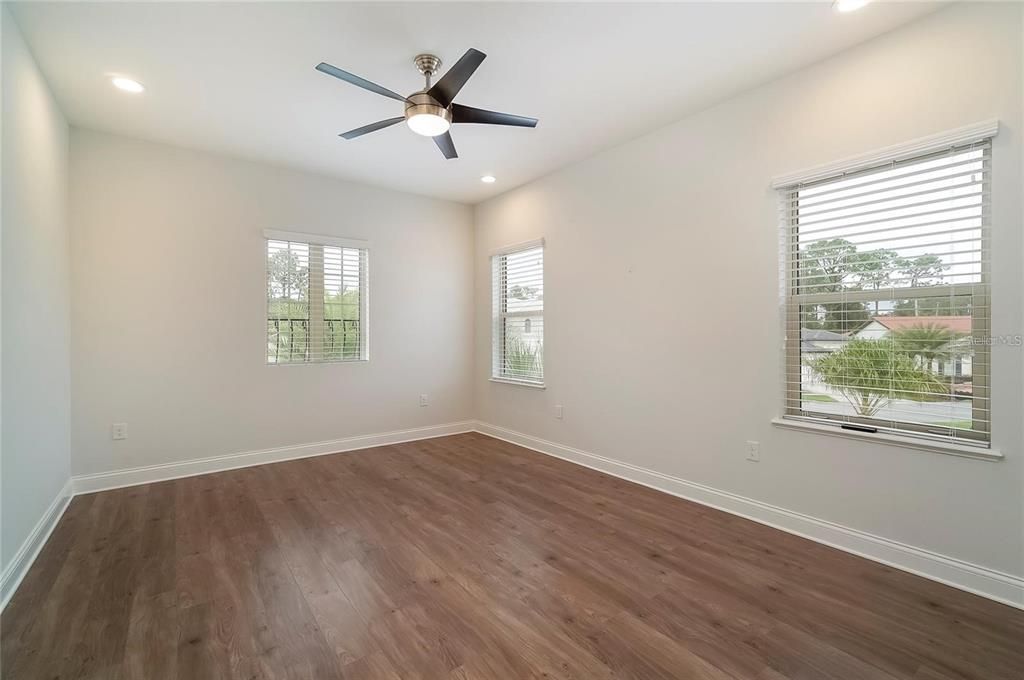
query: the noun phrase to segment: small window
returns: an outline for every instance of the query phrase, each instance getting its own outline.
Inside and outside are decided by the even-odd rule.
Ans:
[[[492,256],[492,278],[493,294],[492,377],[497,380],[543,386],[544,378],[543,359],[544,325],[543,299],[544,295],[543,243],[532,243],[502,252]]]
[[[990,273],[989,268],[990,142],[982,141],[865,169],[855,169],[827,179],[783,188],[783,272],[786,300],[784,417],[988,446],[990,437]]]
[[[367,361],[367,249],[328,238],[275,232],[266,239],[267,315],[267,364],[358,361]]]

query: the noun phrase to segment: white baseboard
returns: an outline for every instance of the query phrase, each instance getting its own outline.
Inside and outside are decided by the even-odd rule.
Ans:
[[[65,511],[73,496],[73,488],[70,478],[48,507],[0,576],[0,612],[5,608]]]
[[[905,571],[1024,610],[1024,578],[1018,577],[820,519],[669,475],[594,454],[486,423],[478,421],[475,428],[477,432],[521,446],[736,515]]]
[[[132,468],[108,472],[76,476],[72,478],[74,494],[81,494],[156,482],[302,458],[325,455],[473,431],[475,424],[474,420],[453,423],[374,434],[349,437],[335,440],[236,453],[172,463]]]

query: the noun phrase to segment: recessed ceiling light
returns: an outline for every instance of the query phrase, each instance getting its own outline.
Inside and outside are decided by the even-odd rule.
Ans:
[[[143,85],[136,81],[125,77],[112,77],[111,80],[112,84],[117,88],[123,91],[131,93],[141,93],[145,89]]]
[[[835,0],[833,6],[838,12],[845,13],[851,12],[861,8],[868,4],[869,0]]]
[[[496,181],[496,177],[492,175],[485,175],[481,177],[481,181],[485,183],[493,183]]]

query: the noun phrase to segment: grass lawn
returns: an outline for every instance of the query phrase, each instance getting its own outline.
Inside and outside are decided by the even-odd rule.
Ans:
[[[969,430],[973,428],[972,420],[952,420],[950,421],[946,421],[931,423],[929,424],[941,427],[947,427],[957,429],[962,429]]]
[[[806,393],[802,395],[802,400],[806,401],[819,402],[837,402],[837,400],[829,395],[821,394]]]

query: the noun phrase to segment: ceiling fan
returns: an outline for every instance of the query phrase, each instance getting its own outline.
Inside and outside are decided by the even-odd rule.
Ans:
[[[414,63],[427,82],[424,88],[406,97],[355,75],[323,62],[315,69],[377,94],[401,101],[405,104],[404,115],[375,122],[340,134],[344,139],[349,140],[396,124],[404,120],[412,131],[420,135],[432,137],[446,159],[458,158],[449,129],[451,124],[472,123],[526,127],[534,128],[538,121],[534,118],[490,111],[462,105],[452,101],[487,56],[482,52],[471,47],[433,86],[430,81],[441,65],[441,61],[436,55],[422,54],[414,58]]]

